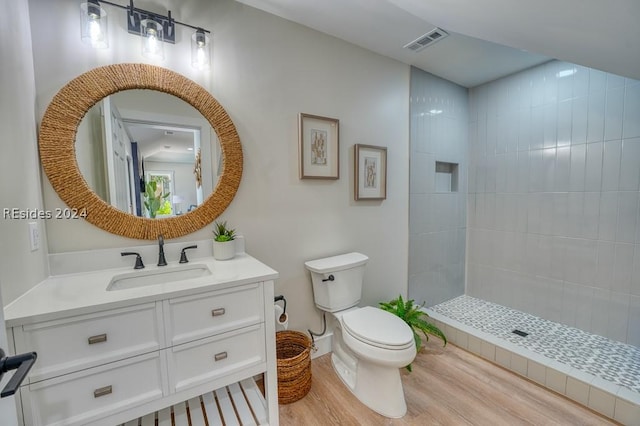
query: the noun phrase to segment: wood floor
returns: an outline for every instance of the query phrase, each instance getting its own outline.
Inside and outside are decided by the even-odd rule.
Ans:
[[[317,425],[518,425],[612,425],[616,423],[568,399],[470,353],[450,344],[443,348],[436,339],[431,339],[413,362],[413,372],[409,373],[403,369],[401,373],[408,410],[407,414],[401,419],[388,419],[370,410],[356,399],[342,383],[331,367],[330,353],[312,361],[312,388],[306,397],[294,403],[280,406],[280,424],[284,426]]]

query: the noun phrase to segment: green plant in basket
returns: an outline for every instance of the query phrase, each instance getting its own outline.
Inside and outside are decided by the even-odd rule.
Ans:
[[[443,346],[446,346],[447,340],[443,332],[436,326],[425,319],[430,317],[422,310],[424,303],[420,305],[416,305],[414,300],[410,300],[404,301],[401,295],[399,297],[388,302],[379,302],[380,308],[397,316],[405,321],[411,328],[413,332],[416,350],[420,351],[422,344],[422,339],[418,331],[420,331],[424,336],[427,342],[430,334],[443,340]],[[411,364],[405,367],[412,372]]]
[[[235,238],[235,230],[228,227],[226,221],[221,222],[217,220],[214,225],[214,231],[213,229],[214,237],[214,241],[220,242],[224,242],[233,241]]]

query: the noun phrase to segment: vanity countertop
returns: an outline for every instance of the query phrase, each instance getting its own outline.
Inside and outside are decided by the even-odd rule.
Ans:
[[[224,288],[234,285],[277,279],[278,275],[276,271],[247,254],[242,253],[230,260],[218,261],[210,257],[194,259],[189,264],[207,266],[212,274],[207,276],[185,280],[125,289],[107,291],[107,287],[114,276],[135,271],[131,267],[106,269],[97,271],[51,276],[45,279],[23,295],[5,307],[4,312],[7,327],[11,327],[128,306],[165,299],[169,297],[177,297]],[[163,272],[178,267],[177,261],[163,267],[147,266],[143,271],[163,270]]]

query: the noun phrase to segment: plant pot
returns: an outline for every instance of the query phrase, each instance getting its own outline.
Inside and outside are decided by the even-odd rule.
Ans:
[[[213,255],[216,260],[227,260],[232,259],[235,255],[235,241],[233,240],[231,241],[223,242],[213,241]]]

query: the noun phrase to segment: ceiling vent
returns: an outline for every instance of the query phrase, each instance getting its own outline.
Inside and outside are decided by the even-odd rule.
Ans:
[[[426,34],[411,42],[405,45],[404,47],[413,51],[418,52],[430,45],[448,36],[447,32],[437,27],[432,30]]]

